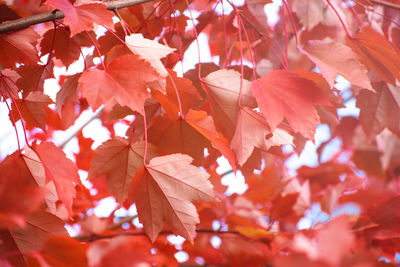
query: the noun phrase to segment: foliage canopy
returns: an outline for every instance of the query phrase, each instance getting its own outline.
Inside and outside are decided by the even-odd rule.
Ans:
[[[0,5],[0,100],[9,110],[9,118],[17,133],[18,149],[0,162],[0,266],[9,266],[206,266],[396,266],[396,253],[399,249],[400,203],[399,191],[400,159],[400,7],[395,0],[284,0],[279,4],[275,23],[267,16],[263,7],[272,5],[271,0],[247,0],[243,2],[227,0],[173,0],[92,2],[88,0],[15,0]],[[313,166],[302,166],[293,171],[286,164],[295,154],[301,155],[307,142],[314,142],[316,127],[324,123],[331,133],[323,143],[318,140],[318,159]],[[248,188],[241,194],[226,194],[227,186],[221,183],[223,176],[243,173]],[[97,146],[93,145],[96,137],[83,134],[82,128],[96,119],[108,130],[110,138]],[[82,114],[91,112],[92,118],[61,144],[55,139],[56,132],[69,130]],[[108,217],[99,218],[93,212],[102,199],[113,197],[118,204]],[[338,110],[355,101],[360,116],[338,116]],[[216,159],[222,156],[229,162],[230,170],[222,174]],[[78,142],[78,150],[67,156],[64,150],[72,139]],[[184,237],[181,245],[170,242],[172,233]],[[125,125],[126,133],[119,137],[115,129],[119,125]],[[347,80],[349,87],[338,86],[338,75]],[[186,254],[185,263],[179,263],[174,255]],[[46,85],[51,79],[58,84],[53,89]],[[29,24],[33,16],[46,19]],[[188,62],[196,62],[192,69],[187,67]],[[210,62],[203,58],[209,50]],[[310,221],[306,230],[301,226]]]

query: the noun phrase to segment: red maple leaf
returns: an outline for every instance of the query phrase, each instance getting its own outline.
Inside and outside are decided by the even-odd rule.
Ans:
[[[314,140],[314,136],[316,125],[320,123],[320,120],[316,110],[313,105],[315,104],[326,105],[330,105],[329,101],[323,92],[313,81],[303,78],[297,74],[292,72],[280,70],[276,70],[263,77],[252,82],[252,91],[259,105],[260,110],[263,114],[272,130],[286,117],[293,130],[300,133],[305,137]]]
[[[150,97],[150,93],[147,90],[147,82],[157,80],[161,78],[156,71],[151,68],[149,63],[141,59],[136,55],[126,55],[115,59],[108,65],[106,70],[93,69],[89,69],[83,72],[79,80],[81,85],[80,89],[83,95],[88,101],[91,106],[96,109],[102,105],[107,103],[110,101],[115,101],[122,106],[127,106],[133,110],[142,114],[145,100]]]

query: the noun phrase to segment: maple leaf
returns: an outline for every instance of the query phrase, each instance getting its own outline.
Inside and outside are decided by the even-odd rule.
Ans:
[[[285,175],[279,167],[272,165],[268,165],[263,171],[260,175],[254,174],[247,179],[246,182],[249,186],[248,190],[244,194],[244,196],[252,200],[256,204],[260,204],[264,203],[269,202],[280,194],[281,194],[287,184],[291,181],[289,177],[285,176]]]
[[[207,85],[207,92],[209,96],[216,119],[221,121],[226,129],[232,131],[232,135],[235,128],[239,107],[238,105],[240,90],[242,90],[241,104],[253,108],[257,105],[255,100],[251,92],[251,84],[248,80],[243,80],[242,85],[242,89],[240,89],[241,79],[241,74],[233,70],[218,70],[207,75],[204,79],[205,84]]]
[[[57,111],[61,116],[63,107],[72,102],[78,102],[78,83],[79,79],[81,76],[81,74],[74,74],[76,75],[69,76],[65,79],[63,83],[59,92],[57,93],[56,98],[56,107]]]
[[[148,135],[149,141],[150,142],[157,146],[161,155],[176,153],[185,153],[191,155],[195,160],[196,164],[202,160],[204,153],[204,148],[210,146],[209,141],[204,136],[191,126],[184,120],[170,120],[165,116],[157,116],[152,119]]]
[[[0,79],[0,85],[1,99],[5,100],[6,99],[10,97],[17,98],[15,99],[19,98],[18,93],[19,91],[17,86],[15,86],[16,81],[21,77],[17,72],[11,69],[2,69],[0,73],[2,77]],[[6,78],[3,77],[8,77]]]
[[[310,190],[309,181],[304,181],[306,182],[301,183],[299,178],[292,178],[289,182],[285,187],[283,191],[281,196],[277,196],[283,200],[283,206],[277,206],[272,209],[277,213],[280,214],[284,213],[284,210],[288,208],[284,205],[289,199],[289,203],[295,202],[294,205],[292,204],[289,205],[295,214],[282,214],[287,216],[287,219],[292,220],[296,220],[299,218],[296,216],[303,216],[305,211],[310,207],[311,203],[311,195]]]
[[[93,29],[93,23],[101,25],[105,25],[113,29],[113,23],[112,18],[113,14],[107,10],[105,5],[96,3],[90,4],[86,4],[74,7],[69,0],[47,0],[46,2],[48,6],[61,10],[65,14],[64,23],[70,27],[71,33],[72,36],[83,31],[88,31]]]
[[[168,73],[160,59],[166,56],[176,50],[160,44],[156,41],[144,38],[142,34],[132,34],[125,37],[125,41],[128,47],[133,53],[137,55],[142,59],[146,60],[157,72],[161,78],[167,77]],[[158,80],[160,86],[155,87],[165,93],[165,88],[166,84],[165,79]],[[153,86],[155,81],[152,82]]]
[[[10,32],[12,33],[1,34],[0,39],[0,62],[3,66],[8,67],[14,67],[15,63],[35,64],[39,59],[34,44],[40,36],[31,28],[27,28],[18,31]]]
[[[30,92],[40,91],[38,92],[44,92],[44,84],[45,80],[50,78],[54,78],[53,70],[54,64],[51,60],[48,65],[24,65],[18,68],[18,74],[22,77],[17,80],[17,84],[20,90],[23,90],[23,94],[26,98]]]
[[[400,59],[397,52],[393,47],[391,43],[386,40],[386,38],[368,26],[363,28],[358,34],[351,39],[346,38],[347,43],[359,57],[360,61],[364,63],[368,67],[374,70],[382,80],[394,84],[396,79],[400,80]]]
[[[40,144],[35,146],[34,149],[41,161],[45,170],[46,180],[47,182],[52,181],[54,182],[59,199],[64,203],[67,210],[71,216],[73,214],[72,209],[73,198],[76,196],[76,192],[74,182],[79,184],[80,182],[77,168],[74,162],[67,158],[63,151],[52,143],[44,142]]]
[[[62,236],[67,236],[68,234],[64,226],[64,222],[56,216],[42,210],[38,210],[29,217],[26,221],[26,227],[22,228],[16,227],[12,229],[0,230],[0,235],[2,243],[0,247],[0,253],[4,254],[7,251],[13,251],[19,253],[13,254],[9,257],[11,263],[15,266],[26,266],[26,257],[30,252],[35,251],[43,246],[48,238],[55,235]]]
[[[175,87],[178,92],[179,96],[179,100],[184,114],[180,115],[185,115],[189,110],[189,109],[194,107],[201,98],[199,94],[194,86],[190,80],[185,78],[177,77],[176,72],[170,71],[170,76],[167,80],[166,89],[166,93],[165,95],[158,91],[152,91],[153,96],[162,106],[171,120],[178,119],[179,117],[179,108],[178,97],[176,92]]]
[[[50,0],[39,6],[36,0],[13,0],[12,5],[0,4],[0,32],[20,26],[19,22],[6,23],[11,18],[32,24],[31,14],[40,19],[54,9],[65,14],[65,19],[29,28],[0,34],[0,88],[3,110],[8,107],[13,115],[27,121],[24,128],[14,125],[18,143],[33,143],[0,162],[0,266],[171,266],[179,265],[175,255],[180,249],[187,253],[187,263],[221,266],[359,266],[394,265],[396,252],[400,250],[398,219],[400,199],[396,192],[400,166],[400,100],[398,84],[400,77],[400,31],[397,24],[400,15],[393,11],[398,3],[374,3],[379,1],[306,0],[284,1],[274,25],[268,25],[264,7],[272,0],[246,0],[242,6],[216,7],[210,0],[193,0],[191,7],[209,10],[192,15],[185,1],[160,1],[144,3],[129,1],[110,3],[91,0]],[[357,216],[333,218],[327,223],[317,223],[307,230],[297,230],[299,220],[315,209],[313,202],[330,215],[340,205],[354,204],[361,208]],[[313,167],[300,166],[292,173],[293,154],[305,152],[306,137],[312,139],[317,123],[325,124],[320,131],[331,134],[317,149],[318,158]],[[136,229],[131,214],[122,215],[120,210],[105,218],[97,218],[91,211],[102,207],[102,199],[110,197],[117,199],[119,208],[136,209],[145,229]],[[74,124],[69,140],[78,144],[77,153],[69,153],[75,158],[76,166],[55,145],[46,143]],[[93,151],[97,135],[84,139],[81,130],[94,118],[112,137]],[[236,187],[237,181],[228,182],[234,173],[219,164],[220,153],[229,160],[233,170],[239,165],[246,182],[246,192],[230,194]],[[200,62],[189,70],[197,37],[202,61],[209,50],[213,63]],[[339,116],[337,112],[355,98],[360,116]],[[78,180],[77,170],[87,171],[94,190],[86,189]],[[170,231],[187,237],[179,250],[171,243]],[[5,138],[0,147],[0,159],[17,146]],[[349,90],[336,90],[336,77],[343,77],[351,83]],[[104,110],[80,126],[87,109],[100,108]],[[77,238],[69,238],[64,227],[66,222],[79,230]],[[61,88],[57,94],[55,110],[46,94],[57,93],[57,81]],[[105,9],[118,5],[118,22],[112,23],[113,14]],[[195,204],[194,201],[213,200],[211,182],[216,188],[217,201]],[[293,143],[293,153],[277,145]],[[143,160],[145,141],[148,145],[147,162]],[[383,11],[370,17],[371,10],[380,7]],[[219,236],[222,244],[214,247],[215,235]],[[85,69],[77,72],[71,68],[72,63]],[[126,127],[127,138],[116,137]],[[370,26],[364,27],[360,21],[366,18]],[[80,46],[86,56],[82,66]],[[146,234],[157,241],[151,245]],[[242,45],[237,31],[242,30]],[[21,106],[22,115],[15,111]],[[310,72],[315,67],[320,73]],[[104,35],[100,29],[105,24]],[[64,147],[69,150],[72,142]]]
[[[91,138],[85,138],[82,133],[81,131],[77,136],[78,140],[79,148],[79,153],[74,153],[76,164],[78,168],[83,170],[88,171],[90,167],[90,161],[93,157],[95,153],[94,152],[91,148],[94,142]]]
[[[84,267],[88,266],[88,261],[86,255],[88,244],[82,243],[77,240],[72,238],[68,236],[50,236],[43,245],[40,252],[40,256],[34,254],[38,260],[43,265],[48,263],[48,266],[53,266],[66,267],[72,265],[76,267]]]
[[[70,37],[69,29],[66,27],[61,29],[62,28],[51,29],[44,33],[43,38],[40,43],[41,51],[43,55],[47,54],[51,52],[54,53],[54,57],[61,60],[61,61],[65,66],[67,70],[71,64],[78,60],[81,54],[80,46],[92,46],[93,44],[85,33],[81,33],[74,36]],[[91,31],[89,34],[94,35]]]
[[[106,175],[106,179],[108,191],[113,194],[118,202],[123,203],[127,198],[132,179],[138,169],[143,166],[144,142],[131,143],[126,139],[120,137],[116,137],[105,142],[96,149],[93,159],[91,160],[88,178],[91,179],[98,177],[102,175]],[[149,160],[155,156],[156,156],[156,148],[150,144],[148,144],[147,159]]]
[[[375,85],[376,94],[365,90],[362,90],[357,97],[357,105],[360,109],[359,121],[366,135],[368,143],[369,142],[386,127],[395,133],[400,133],[400,95],[398,89],[384,83],[380,83]]]
[[[293,1],[292,4],[292,10],[296,13],[299,18],[301,23],[309,30],[310,30],[320,23],[324,21],[325,15],[325,10],[327,6],[326,2],[320,1],[319,1],[297,0],[299,1]]]
[[[351,230],[347,217],[343,216],[336,218],[325,225],[318,229],[314,240],[309,239],[300,233],[295,236],[293,242],[293,249],[299,252],[303,252],[312,260],[319,260],[329,264],[332,266],[338,266],[345,255],[351,253],[351,249],[354,243],[355,237]]]
[[[45,121],[46,113],[44,108],[53,102],[50,97],[38,91],[30,92],[27,97],[23,99],[19,99],[14,102],[12,108],[13,106],[12,112],[13,116],[16,121],[19,119],[19,114],[16,110],[17,106],[22,116],[24,120],[30,124],[30,125],[42,128],[45,132],[46,128],[46,124]]]
[[[150,64],[145,61],[140,59],[137,55],[124,55],[112,61],[106,70],[92,69],[88,69],[84,71],[79,79],[80,89],[83,95],[88,101],[91,106],[96,109],[102,105],[110,101],[110,99],[114,99],[122,106],[127,106],[133,110],[143,114],[143,109],[145,100],[150,97],[146,84],[150,81],[158,80],[160,77],[153,68],[150,67]]]
[[[245,3],[250,12],[261,27],[263,27],[266,31],[267,29],[266,25],[268,24],[268,19],[266,14],[264,11],[264,6],[272,2],[271,0],[247,0]]]
[[[369,90],[374,91],[369,80],[366,67],[357,60],[356,55],[350,48],[338,42],[328,39],[322,41],[316,40],[309,41],[306,46],[303,47],[303,53],[309,57],[316,65],[332,88],[337,75],[341,75],[352,84]],[[331,51],[328,54],[327,51]]]
[[[120,236],[109,240],[100,240],[91,244],[87,252],[89,260],[89,266],[98,267],[104,267],[116,265],[121,266],[138,266],[149,267],[158,262],[160,258],[156,255],[152,255],[151,250],[152,247],[149,241],[143,237],[136,237]]]
[[[45,196],[46,207],[47,205],[46,211],[47,211],[53,214],[57,214],[57,204],[56,204],[59,200],[55,186],[53,181],[46,181],[45,169],[38,156],[30,147],[25,147],[25,154],[22,156],[25,163],[37,185],[43,188],[48,192]]]
[[[282,129],[275,128],[272,133],[270,127],[266,123],[264,117],[259,113],[244,106],[240,111],[237,120],[235,134],[232,139],[231,144],[232,149],[235,151],[238,162],[242,167],[252,153],[254,148],[257,147],[263,150],[268,150],[272,146],[277,146],[285,144],[292,144],[293,138],[291,135]]]
[[[173,154],[165,156],[153,158],[145,168],[138,171],[134,178],[131,194],[136,203],[140,221],[143,223],[145,232],[150,238],[154,242],[157,236],[162,229],[165,221],[169,224],[176,233],[181,235],[192,242],[195,234],[195,225],[200,222],[195,207],[190,201],[213,201],[214,195],[211,184],[208,180],[209,174],[197,167],[191,165],[192,159],[190,156],[181,154]]]
[[[185,121],[211,142],[212,146],[216,149],[221,152],[221,153],[229,162],[233,170],[236,171],[236,158],[234,154],[229,147],[229,143],[228,142],[223,135],[216,130],[212,117],[207,115],[207,113],[203,111],[196,111],[191,109],[185,117]]]
[[[331,104],[325,95],[317,85],[312,81],[304,78],[292,72],[280,70],[275,70],[265,76],[252,82],[252,91],[259,105],[260,110],[271,128],[275,129],[285,116],[293,130],[300,133],[305,137],[314,140],[314,134],[316,125],[320,123],[319,116],[312,104],[329,105]]]
[[[228,259],[227,264],[229,266],[246,266],[248,263],[248,266],[262,266],[266,265],[269,261],[269,257],[270,251],[267,244],[263,242],[258,242],[247,238],[242,236],[238,237],[234,235],[222,235],[221,249]]]
[[[19,226],[25,226],[25,218],[39,207],[45,195],[45,190],[37,186],[34,181],[35,181],[32,174],[22,159],[20,152],[15,152],[1,162],[0,167],[0,228],[11,227],[16,225]]]

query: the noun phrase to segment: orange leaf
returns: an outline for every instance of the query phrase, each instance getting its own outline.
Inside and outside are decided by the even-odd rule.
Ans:
[[[217,131],[215,127],[214,122],[211,116],[208,116],[206,112],[202,111],[189,110],[189,111],[185,118],[186,122],[200,133],[207,139],[209,140],[214,148],[221,152],[221,153],[229,162],[233,170],[236,171],[236,158],[234,154],[230,148],[228,142],[222,134]]]
[[[175,85],[178,92],[181,105],[183,113],[182,115],[186,114],[190,108],[192,108],[198,104],[197,102],[200,102],[201,98],[195,87],[189,79],[178,77],[174,71],[170,71],[170,77],[167,78],[166,91],[166,96],[159,91],[152,91],[153,96],[162,106],[171,120],[178,119],[179,115],[179,110],[178,97],[175,90]]]
[[[362,29],[353,39],[346,38],[346,42],[353,50],[364,64],[376,72],[382,80],[394,84],[396,79],[400,80],[400,59],[399,55],[395,50],[390,42],[383,36],[368,26]]]
[[[214,199],[214,194],[211,183],[208,180],[209,174],[197,167],[191,164],[193,159],[190,156],[181,154],[173,154],[165,156],[153,158],[145,169],[140,169],[135,176],[132,188],[132,196],[136,203],[140,220],[144,225],[145,232],[153,242],[163,227],[165,221],[169,224],[176,233],[186,238],[192,242],[195,234],[195,226],[199,221],[195,206],[190,202],[195,201],[210,201]]]

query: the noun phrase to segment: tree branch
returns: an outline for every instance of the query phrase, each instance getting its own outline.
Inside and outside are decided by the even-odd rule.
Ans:
[[[102,115],[103,111],[103,107],[101,107],[93,114],[91,118],[87,121],[80,127],[68,138],[60,145],[59,144],[59,148],[63,149],[69,141],[70,141],[76,136],[89,124],[94,120],[98,118]]]
[[[95,234],[87,235],[79,235],[74,238],[82,242],[91,242],[102,239],[108,239],[113,238],[119,236],[144,236],[147,234],[144,232],[123,232],[121,233],[112,234],[104,235],[99,235]],[[223,230],[201,229],[196,229],[197,234],[198,233],[213,234],[239,234],[240,236],[240,232],[233,230]],[[170,230],[164,230],[159,233],[159,235],[164,235],[175,234]]]
[[[59,10],[53,10],[53,11],[42,13],[27,17],[25,17],[11,21],[0,24],[0,33],[4,33],[17,30],[41,23],[52,21],[64,18],[65,16],[63,12]],[[117,1],[103,2],[102,4],[106,5],[108,10],[115,10],[121,8],[127,7],[144,3],[152,1],[153,0],[115,0]]]
[[[399,5],[389,2],[382,0],[370,0],[370,2],[375,3],[373,4],[381,5],[386,7],[395,9],[400,10],[400,5]]]

